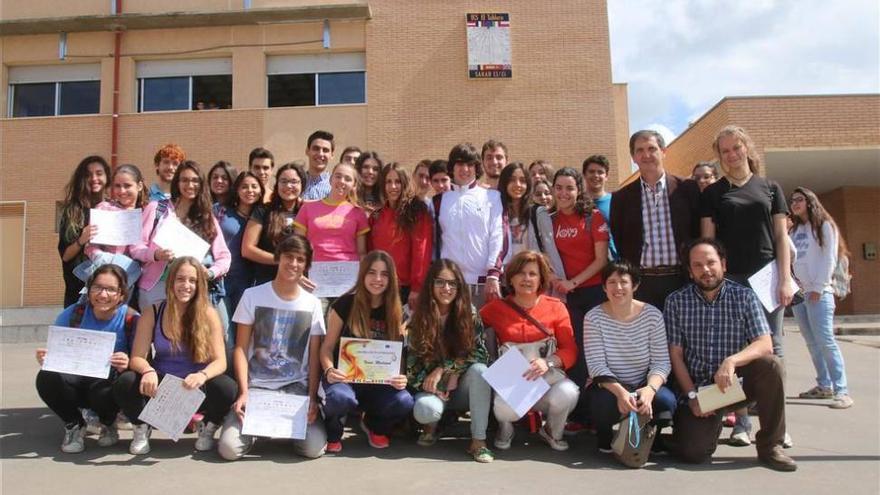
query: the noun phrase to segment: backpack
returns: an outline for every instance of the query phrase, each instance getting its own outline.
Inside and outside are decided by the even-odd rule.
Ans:
[[[834,296],[841,300],[845,299],[851,292],[851,282],[852,276],[849,270],[849,258],[845,255],[839,255],[832,274],[831,282],[831,286]]]
[[[129,346],[133,343],[134,333],[136,328],[137,318],[137,313],[129,308],[126,313],[124,320],[124,334]],[[86,307],[84,303],[77,302],[69,321],[68,326],[72,328],[79,328],[84,317]]]

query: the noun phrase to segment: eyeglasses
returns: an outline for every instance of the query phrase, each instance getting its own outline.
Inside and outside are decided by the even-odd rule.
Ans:
[[[200,184],[202,179],[198,178],[181,178],[180,177],[179,182],[185,184]]]
[[[803,202],[806,200],[805,197],[799,196],[797,197],[792,197],[791,199],[791,203]]]
[[[303,183],[299,180],[293,180],[283,179],[278,181],[279,186],[284,187],[289,187],[301,185]]]
[[[102,292],[106,292],[110,296],[115,296],[120,293],[120,289],[116,287],[110,287],[94,285],[89,288],[89,292],[92,294],[97,295]]]
[[[449,288],[454,290],[458,289],[459,285],[458,281],[454,280],[449,280],[437,278],[433,280],[433,286],[436,288]]]

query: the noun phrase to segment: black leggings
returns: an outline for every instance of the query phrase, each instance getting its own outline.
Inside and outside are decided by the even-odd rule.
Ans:
[[[36,376],[36,387],[40,397],[52,411],[58,415],[66,425],[86,424],[78,408],[90,408],[96,413],[103,424],[110,425],[115,419],[119,408],[113,397],[113,380],[81,376],[42,370]]]
[[[225,374],[221,374],[207,381],[201,389],[207,396],[198,410],[204,414],[206,420],[217,425],[221,425],[225,416],[238,395],[238,386],[232,378]],[[141,379],[141,375],[129,369],[119,377],[113,386],[113,395],[123,411],[133,424],[142,424],[138,417],[144,408],[149,398],[140,394],[139,388]],[[163,374],[158,376],[159,383],[165,375]]]

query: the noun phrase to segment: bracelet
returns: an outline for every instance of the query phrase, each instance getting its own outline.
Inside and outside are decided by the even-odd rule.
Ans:
[[[655,394],[658,393],[658,389],[654,386],[652,384],[648,383],[647,385]]]
[[[328,373],[334,368],[331,366],[324,370],[323,377],[326,378],[327,378]]]
[[[79,237],[78,239],[77,237],[76,244],[81,248],[85,247],[86,244],[88,244],[88,242],[84,243],[80,243]]]
[[[141,373],[143,377],[144,375],[151,373],[155,373],[157,374],[156,370],[151,368],[151,369],[145,371]]]
[[[205,376],[206,380],[210,379],[209,378],[208,374],[203,370],[200,370],[196,372],[202,374]]]

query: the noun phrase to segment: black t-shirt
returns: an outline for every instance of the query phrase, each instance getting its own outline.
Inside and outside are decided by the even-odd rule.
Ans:
[[[250,219],[262,225],[257,247],[269,253],[274,253],[276,247],[269,234],[270,211],[268,207],[264,205],[260,205],[253,209]],[[268,265],[260,263],[254,263],[255,280],[257,285],[274,280],[277,270],[277,264]],[[285,227],[282,232],[282,235],[288,235],[294,232],[293,226],[294,214],[290,212],[283,212],[280,214],[285,215]]]
[[[343,326],[339,337],[354,337],[353,333],[347,322],[353,307],[354,301],[354,294],[347,294],[340,297],[333,303],[331,307],[343,321]],[[379,340],[388,340],[386,329],[385,312],[385,306],[383,305],[378,308],[372,308],[370,315],[370,329],[368,338]],[[339,353],[339,343],[337,342],[334,352],[334,362],[337,361]]]
[[[788,210],[784,194],[780,186],[776,182],[754,175],[744,186],[737,187],[724,178],[707,187],[701,195],[701,218],[711,217],[716,225],[716,238],[723,244],[727,251],[727,273],[750,276],[775,258],[775,250],[772,215],[787,214]]]

